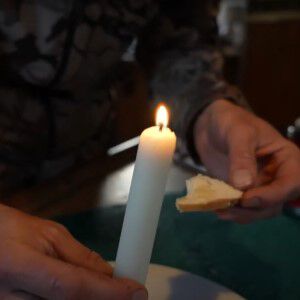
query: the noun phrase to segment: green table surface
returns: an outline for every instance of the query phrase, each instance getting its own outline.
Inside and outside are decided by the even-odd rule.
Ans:
[[[240,225],[229,222],[220,221],[211,213],[197,213],[179,214],[174,206],[177,195],[167,195],[164,201],[151,262],[182,269],[215,281],[233,290],[248,299],[300,299],[300,219],[294,219],[287,216],[281,216],[270,220],[262,221],[248,225]],[[65,225],[77,239],[90,248],[100,253],[106,260],[115,260],[116,253],[125,210],[125,206],[115,206],[107,208],[96,209],[83,213],[59,218],[56,220]]]

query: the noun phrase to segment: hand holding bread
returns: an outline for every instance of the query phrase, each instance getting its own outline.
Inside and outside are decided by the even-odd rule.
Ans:
[[[233,206],[228,209],[216,210],[217,216],[223,220],[238,222],[243,224],[272,217],[281,213],[283,206],[286,202],[300,198],[300,151],[295,145],[286,139],[268,123],[251,112],[227,100],[221,99],[215,101],[200,113],[194,124],[193,131],[193,142],[195,150],[210,175],[228,182],[238,189],[244,192],[237,206]],[[211,203],[205,207],[215,209]],[[204,205],[197,204],[198,209]],[[219,196],[214,199],[219,202]],[[182,202],[177,202],[182,206]]]

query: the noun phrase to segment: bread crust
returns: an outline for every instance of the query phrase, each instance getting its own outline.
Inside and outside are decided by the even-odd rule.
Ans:
[[[210,201],[206,203],[192,203],[187,201],[185,196],[181,198],[176,200],[176,205],[177,209],[181,212],[194,212],[213,211],[230,208],[238,203],[240,199],[216,199],[212,201]]]

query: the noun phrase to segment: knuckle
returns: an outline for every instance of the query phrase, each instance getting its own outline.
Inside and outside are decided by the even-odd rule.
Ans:
[[[56,222],[50,221],[48,221],[50,225],[56,228],[58,228],[56,229],[62,232],[68,232],[67,228],[61,224]]]
[[[67,228],[61,224],[57,223],[55,223],[57,228],[61,233],[65,234],[69,234],[69,232]]]
[[[84,257],[87,262],[97,270],[102,272],[104,274],[111,276],[113,271],[112,267],[107,263],[104,260],[99,254],[89,249],[87,249],[87,250]]]
[[[102,260],[99,254],[94,251],[93,251],[89,249],[87,249],[86,257],[86,261],[87,260],[91,262],[96,264],[102,261]]]
[[[66,291],[66,288],[64,284],[60,278],[56,277],[52,277],[50,280],[50,288],[54,296],[58,298],[58,297],[62,297],[61,298],[65,295]]]
[[[47,221],[43,229],[44,233],[45,233],[46,237],[52,240],[56,240],[61,238],[61,236],[68,234],[68,230],[62,225],[51,221]]]
[[[44,231],[45,231],[47,238],[52,239],[50,240],[55,240],[59,239],[61,234],[57,227],[53,226],[50,226],[46,227]]]

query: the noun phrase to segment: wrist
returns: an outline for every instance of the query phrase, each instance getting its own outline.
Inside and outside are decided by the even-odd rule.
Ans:
[[[201,114],[200,113],[194,123],[193,132],[193,140],[195,144],[196,137],[198,140],[200,135],[201,136],[203,132],[203,131],[207,129],[207,125],[212,118],[215,113],[215,112],[224,111],[231,108],[234,104],[233,104],[229,101],[225,99],[219,99],[213,102],[204,109]]]
[[[225,99],[218,99],[213,102],[204,109],[201,114],[200,113],[194,123],[192,134],[192,140],[193,146],[198,157],[201,158],[201,148],[203,151],[203,146],[205,142],[209,137],[212,134],[216,131],[214,129],[219,126],[220,119],[221,115],[223,117],[227,115],[231,117],[226,119],[231,119],[232,113],[238,106],[230,101]]]

